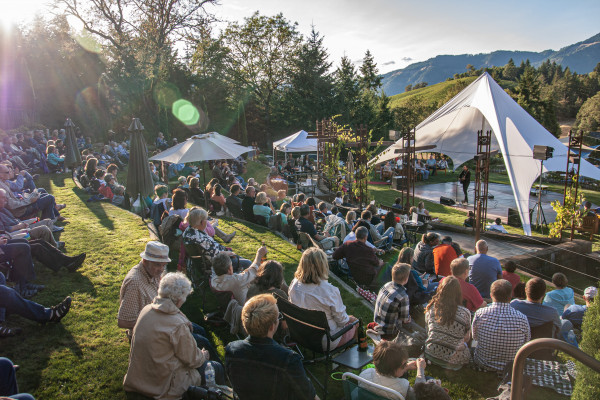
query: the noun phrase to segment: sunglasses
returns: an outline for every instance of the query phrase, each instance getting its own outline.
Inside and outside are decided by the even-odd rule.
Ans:
[[[278,314],[278,321],[284,320],[283,319],[284,317],[282,313],[280,311]]]

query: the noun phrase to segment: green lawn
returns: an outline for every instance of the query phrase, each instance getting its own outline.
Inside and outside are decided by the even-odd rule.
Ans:
[[[21,390],[30,392],[41,399],[125,399],[121,387],[127,364],[129,347],[123,331],[117,327],[116,318],[120,285],[128,270],[139,261],[139,255],[148,239],[147,229],[140,218],[107,203],[87,203],[87,195],[75,187],[71,179],[59,174],[41,178],[40,184],[68,205],[63,214],[70,220],[61,239],[66,241],[69,255],[85,251],[89,255],[83,267],[76,273],[54,273],[42,267],[38,269],[38,281],[47,285],[47,289],[34,298],[45,306],[57,303],[69,294],[74,299],[71,313],[60,324],[41,326],[15,317],[10,319],[10,326],[24,327],[24,334],[18,337],[2,340],[2,354],[21,366],[18,376]],[[287,282],[291,280],[301,254],[294,246],[263,228],[257,226],[221,219],[220,227],[228,233],[236,229],[237,235],[231,244],[235,251],[247,258],[252,258],[263,239],[267,244],[270,257],[283,262]],[[441,379],[454,399],[482,399],[496,394],[495,389],[498,381],[495,374],[482,373],[466,368],[458,372],[447,371],[433,367],[427,367],[427,374]],[[372,318],[372,312],[348,291],[340,290],[349,313],[369,322]],[[193,293],[182,309],[193,321],[202,322],[201,293]],[[226,328],[210,329],[211,338],[222,354],[224,345],[233,339]],[[531,399],[558,398],[552,391],[534,389]],[[341,384],[330,380],[331,399],[342,398]],[[213,303],[209,293],[207,304],[209,311]]]

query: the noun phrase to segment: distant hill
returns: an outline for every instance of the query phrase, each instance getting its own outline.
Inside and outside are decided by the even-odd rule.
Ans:
[[[436,104],[440,105],[447,101],[475,80],[477,77],[470,77],[441,82],[436,84],[391,96],[390,101],[390,107],[393,108],[404,106],[412,100],[418,98],[420,104]],[[510,81],[501,80],[497,82],[503,89],[512,89],[517,83]]]
[[[465,72],[468,64],[472,65],[477,69],[484,67],[503,66],[512,58],[517,66],[523,61],[529,59],[532,65],[537,67],[547,59],[570,69],[575,72],[582,74],[591,72],[600,61],[600,33],[586,40],[563,48],[557,51],[547,50],[541,52],[511,51],[500,50],[487,54],[440,55],[426,61],[412,64],[403,69],[396,70],[383,75],[383,88],[389,97],[404,92],[407,85],[425,82],[431,85],[445,80],[455,74]]]

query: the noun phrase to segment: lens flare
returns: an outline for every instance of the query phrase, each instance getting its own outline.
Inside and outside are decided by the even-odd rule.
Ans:
[[[83,31],[82,33],[77,35],[73,35],[73,39],[77,41],[79,45],[88,51],[93,53],[100,54],[102,50],[101,44],[96,41],[94,37],[93,37],[87,32]]]
[[[197,108],[189,101],[184,99],[181,99],[174,102],[172,107],[173,115],[186,125],[193,125],[197,124],[200,118],[200,114]]]
[[[165,108],[170,108],[175,102],[181,98],[181,95],[179,90],[175,85],[168,82],[159,82],[156,86],[153,92],[153,96],[155,101],[160,105]]]

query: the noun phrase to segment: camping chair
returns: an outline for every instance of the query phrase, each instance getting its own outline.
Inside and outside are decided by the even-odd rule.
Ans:
[[[530,327],[531,335],[531,340],[542,338],[551,338],[555,337],[554,333],[556,328],[553,321],[550,321],[536,327]],[[556,361],[556,352],[550,349],[542,349],[532,353],[527,357],[530,358],[539,360]]]
[[[204,309],[205,305],[206,293],[211,274],[211,260],[198,245],[192,244],[184,244],[184,247],[186,255],[186,274],[191,281],[194,289],[202,291],[202,308]]]
[[[419,242],[422,235],[427,233],[427,224],[425,223],[421,226],[416,226],[404,225],[405,235],[408,242],[409,247]]]
[[[400,400],[404,400],[404,397],[398,392],[394,390],[367,380],[349,372],[347,372],[342,375],[342,382],[345,400],[383,400],[387,399]],[[386,393],[386,397],[376,394],[371,390],[375,390]]]
[[[326,315],[323,311],[310,310],[299,307],[284,299],[275,294],[278,307],[286,322],[289,330],[289,340],[295,343],[295,347],[302,358],[304,365],[325,362],[325,379],[322,384],[311,371],[306,369],[307,372],[311,377],[323,390],[323,400],[326,400],[328,381],[331,371],[331,365],[333,356],[341,353],[357,343],[354,339],[345,344],[333,349],[330,348],[332,342],[339,338],[358,324],[358,319],[332,335],[329,326]],[[313,357],[309,359],[302,354],[298,346],[313,352]],[[325,350],[323,349],[322,340],[325,335],[327,345]]]
[[[593,241],[593,237],[598,231],[599,222],[599,218],[594,215],[590,215],[592,216],[587,216],[583,217],[581,226],[576,227],[577,230],[581,232],[589,232],[590,234],[590,241]]]

